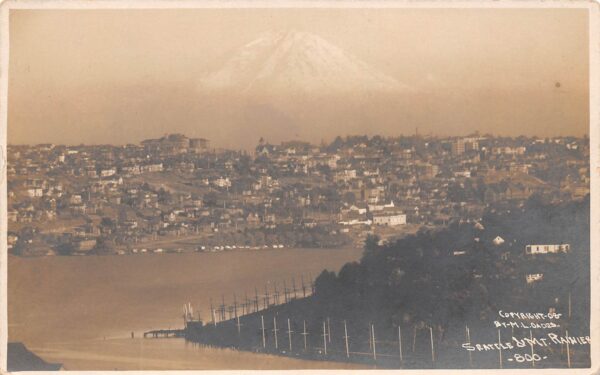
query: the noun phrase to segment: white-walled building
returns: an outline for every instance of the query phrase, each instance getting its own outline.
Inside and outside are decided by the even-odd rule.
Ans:
[[[570,244],[547,244],[543,245],[527,245],[525,248],[525,253],[529,255],[541,254],[556,253],[568,253],[570,250]]]
[[[502,245],[505,241],[502,237],[498,236],[494,238],[492,242],[493,242],[493,244],[497,246]]]
[[[543,280],[543,274],[541,273],[537,273],[535,274],[527,274],[526,276],[526,280],[527,284],[531,284]]]
[[[373,224],[378,225],[384,225],[391,226],[404,225],[407,223],[405,214],[390,214],[382,213],[380,214],[378,213],[373,215]]]

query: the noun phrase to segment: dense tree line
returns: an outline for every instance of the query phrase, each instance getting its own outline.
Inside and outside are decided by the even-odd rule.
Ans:
[[[378,237],[368,237],[361,262],[348,263],[336,274],[325,270],[316,281],[315,304],[330,315],[351,318],[359,316],[367,320],[393,325],[404,323],[434,326],[442,333],[451,325],[464,326],[465,322],[489,327],[490,320],[497,317],[498,310],[547,311],[552,306],[565,313],[568,293],[573,295],[573,321],[583,330],[589,330],[589,247],[589,195],[584,201],[548,207],[533,198],[522,208],[502,214],[490,212],[484,216],[480,227],[472,223],[454,224],[442,231],[422,231],[389,244],[381,245]],[[564,244],[571,244],[571,252],[567,254],[525,255],[526,244]],[[544,273],[544,279],[531,286],[524,281],[527,273]],[[494,245],[493,240],[498,235],[506,241],[500,245]],[[466,254],[458,256],[454,255],[455,250]]]

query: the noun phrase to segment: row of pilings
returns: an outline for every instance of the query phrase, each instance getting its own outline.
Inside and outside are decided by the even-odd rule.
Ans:
[[[526,329],[457,326],[441,331],[439,327],[428,326],[422,323],[393,325],[307,313],[311,306],[311,298],[289,299],[285,304],[270,306],[262,310],[235,315],[230,319],[195,326],[191,325],[186,330],[186,340],[195,344],[315,360],[359,363],[375,368],[555,368],[582,367],[589,366],[589,347],[574,347],[567,344],[541,348],[533,346],[518,350],[494,350],[481,352],[464,350],[463,344],[480,343],[500,343],[510,341],[512,337],[533,337],[534,332]],[[540,330],[536,335],[546,334]],[[566,334],[560,331],[556,334]]]

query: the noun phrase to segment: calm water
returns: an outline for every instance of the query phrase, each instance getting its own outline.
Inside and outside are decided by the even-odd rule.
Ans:
[[[347,366],[317,362],[308,362],[284,358],[225,350],[194,347],[178,339],[156,340],[137,338],[146,330],[162,328],[180,328],[182,324],[182,305],[189,301],[208,321],[210,297],[217,305],[223,293],[230,302],[235,292],[240,299],[246,293],[252,297],[255,287],[263,294],[265,285],[277,282],[280,290],[284,280],[290,285],[294,275],[299,286],[300,275],[316,277],[322,269],[338,270],[345,262],[359,259],[362,251],[358,249],[270,249],[254,251],[236,251],[202,254],[160,254],[96,257],[77,257],[9,258],[8,310],[9,316],[9,340],[23,342],[46,360],[64,363],[66,368],[75,370],[130,369],[222,369],[339,368]],[[131,332],[135,332],[136,339],[130,339]]]

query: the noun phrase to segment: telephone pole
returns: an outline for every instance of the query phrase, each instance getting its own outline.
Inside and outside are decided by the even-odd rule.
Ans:
[[[400,362],[403,362],[402,342],[401,330],[401,326],[399,323],[398,328],[398,332],[399,350],[399,354]]]
[[[262,342],[263,348],[266,348],[266,341],[265,332],[264,317],[265,316],[261,315],[261,324],[262,338]]]
[[[308,334],[306,330],[306,322],[307,321],[303,320],[303,333],[302,333],[304,344],[304,349],[306,352],[307,348],[307,336]]]
[[[324,354],[327,355],[327,341],[326,324],[324,320],[323,322],[323,335],[322,333],[323,338],[324,350]]]
[[[375,362],[377,360],[376,349],[376,343],[374,326],[375,325],[371,324],[371,338],[372,344],[373,358]]]
[[[348,359],[349,357],[349,345],[348,341],[349,337],[347,331],[346,319],[345,321],[344,319],[344,335],[345,343],[346,355]]]
[[[276,318],[274,315],[273,320],[273,322],[274,328],[273,328],[275,344],[275,349],[278,349],[278,340],[277,331],[278,331],[276,322]]]
[[[291,336],[293,332],[291,329],[290,319],[288,317],[287,322],[288,329],[287,334],[288,332],[289,347],[290,353],[292,350],[292,336]]]

